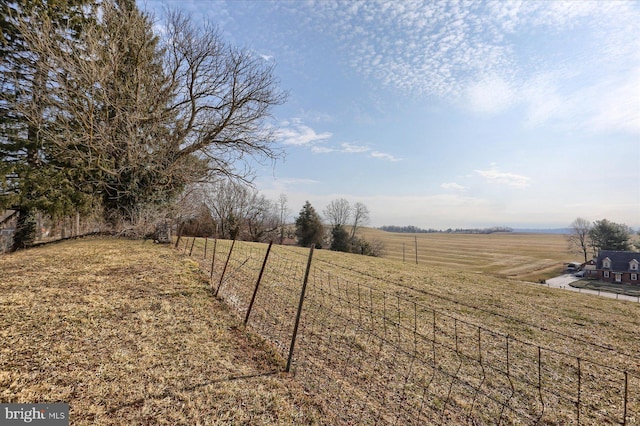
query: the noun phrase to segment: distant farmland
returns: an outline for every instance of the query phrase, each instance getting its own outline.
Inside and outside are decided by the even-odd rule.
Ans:
[[[440,266],[462,271],[482,273],[495,276],[536,282],[561,273],[563,263],[581,259],[579,254],[571,253],[565,236],[556,234],[510,233],[476,234],[432,233],[411,234],[387,232],[375,229],[367,228],[360,231],[365,239],[381,241],[384,245],[384,257],[416,264],[416,244],[418,264]]]

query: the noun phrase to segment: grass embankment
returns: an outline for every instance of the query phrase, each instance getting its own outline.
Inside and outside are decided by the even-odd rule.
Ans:
[[[424,233],[416,234],[392,233],[370,228],[363,228],[360,233],[368,240],[378,240],[384,244],[384,256],[382,257],[416,264],[416,245],[418,256],[418,264],[447,267],[452,269],[492,275],[494,276],[536,282],[558,275],[563,272],[563,263],[580,259],[580,255],[571,252],[568,247],[566,236],[557,234],[502,233],[484,234]]]
[[[626,295],[636,297],[640,296],[640,286],[636,285],[609,282],[587,279],[580,279],[570,284],[572,287],[606,292],[616,294]]]
[[[317,410],[287,375],[281,374],[283,362],[263,341],[241,327],[237,318],[229,309],[211,295],[207,280],[196,263],[168,248],[138,241],[87,239],[54,244],[0,257],[0,403],[66,402],[70,404],[70,417],[72,425],[95,424],[288,424],[315,423],[319,417]]]

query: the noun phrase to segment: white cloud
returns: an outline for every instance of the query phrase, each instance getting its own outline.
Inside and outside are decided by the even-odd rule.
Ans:
[[[295,121],[292,123],[288,123],[283,124],[291,126],[282,128],[276,130],[276,136],[282,144],[298,146],[311,145],[317,142],[326,140],[332,137],[332,133],[328,132],[324,132],[319,134],[313,129],[301,123]]]
[[[515,103],[515,93],[510,84],[497,74],[493,74],[479,79],[468,86],[467,93],[467,104],[472,110],[487,113],[493,114],[501,112],[505,110]]]
[[[531,179],[525,176],[512,173],[498,171],[497,168],[492,168],[487,170],[475,170],[475,174],[476,173],[486,179],[487,182],[494,184],[500,184],[509,186],[513,187],[522,188],[530,186]]]
[[[329,147],[321,146],[312,146],[311,149],[312,152],[317,154],[321,154],[335,152],[335,149]]]
[[[544,2],[500,1],[458,3],[454,1],[422,2],[368,2],[361,4],[346,2],[313,2],[294,9],[301,16],[311,16],[309,22],[323,32],[337,34],[335,40],[352,69],[374,85],[380,84],[412,96],[433,96],[480,113],[498,114],[516,106],[524,106],[527,113],[524,119],[527,125],[537,126],[550,121],[584,128],[595,122],[599,128],[639,132],[636,110],[622,105],[637,106],[637,78],[629,70],[640,65],[640,36],[637,23],[640,19],[640,9],[637,2],[582,2],[557,0]],[[617,76],[605,84],[601,83],[610,76]]]
[[[460,191],[462,191],[466,189],[465,187],[457,183],[453,182],[449,183],[445,183],[441,184],[441,187],[444,189]]]
[[[373,151],[370,155],[371,157],[381,159],[387,160],[393,162],[397,162],[403,160],[400,158],[394,157],[393,155],[376,151]]]
[[[361,153],[370,151],[370,148],[366,146],[361,146],[349,143],[343,143],[341,144],[342,148],[342,152],[347,153]]]

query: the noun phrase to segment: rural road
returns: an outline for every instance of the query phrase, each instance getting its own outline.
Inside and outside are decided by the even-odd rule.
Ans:
[[[574,291],[581,293],[593,294],[599,296],[612,298],[620,300],[626,300],[636,302],[640,302],[640,297],[623,295],[620,295],[613,293],[595,290],[583,289],[571,287],[569,284],[580,279],[571,274],[565,274],[560,276],[548,279],[547,279],[545,284],[547,287],[556,288]]]

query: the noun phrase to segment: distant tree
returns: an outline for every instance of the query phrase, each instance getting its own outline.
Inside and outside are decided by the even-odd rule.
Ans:
[[[277,204],[268,199],[262,194],[255,189],[249,189],[247,202],[243,211],[241,212],[243,216],[243,221],[247,234],[245,238],[251,241],[257,242],[272,241],[276,237],[278,229],[280,226],[279,210]]]
[[[223,179],[211,184],[200,185],[198,191],[201,195],[203,201],[211,211],[218,226],[218,236],[231,239],[235,238],[253,241],[267,241],[276,237],[276,232],[279,226],[279,218],[276,204],[268,199],[256,189],[240,182],[227,179]]]
[[[277,204],[278,208],[280,233],[279,237],[280,239],[280,244],[283,244],[285,236],[286,230],[285,231],[286,225],[286,221],[289,214],[289,210],[287,205],[288,201],[286,194],[281,193]]]
[[[588,252],[590,247],[589,234],[592,227],[591,222],[586,219],[578,217],[570,225],[570,229],[571,231],[567,238],[570,250],[576,250],[583,254],[585,264],[587,261]]]
[[[320,217],[310,203],[306,201],[299,214],[296,220],[296,235],[298,239],[298,245],[305,247],[309,247],[313,244],[317,248],[321,248],[324,232],[324,228]]]
[[[331,201],[323,211],[325,217],[331,225],[333,227],[340,226],[344,227],[347,223],[351,215],[351,207],[348,201],[343,198],[342,198]]]
[[[589,232],[589,237],[595,255],[599,250],[615,250],[624,251],[630,249],[630,237],[631,231],[628,226],[609,221],[606,218],[595,222]]]
[[[332,227],[331,236],[331,244],[330,249],[334,251],[349,252],[351,247],[349,235],[345,229],[342,225],[336,225]]]
[[[351,250],[353,253],[365,255],[370,256],[379,257],[384,254],[384,244],[382,241],[375,239],[371,241],[368,241],[363,238],[356,237],[355,239],[351,241]]]
[[[362,203],[358,202],[353,206],[352,213],[353,217],[352,224],[351,235],[351,239],[354,240],[355,238],[357,229],[361,226],[368,224],[370,219],[369,214],[368,208]]]

